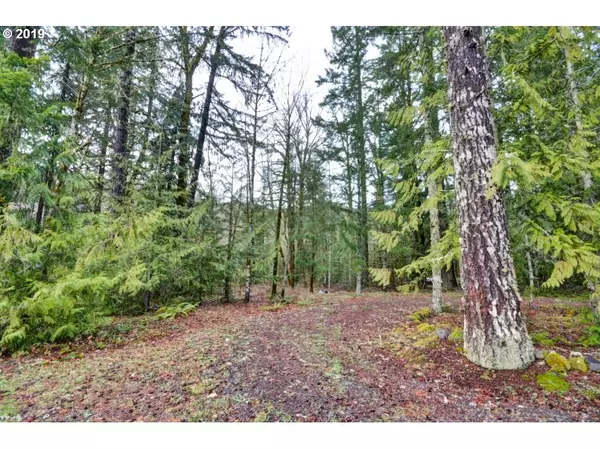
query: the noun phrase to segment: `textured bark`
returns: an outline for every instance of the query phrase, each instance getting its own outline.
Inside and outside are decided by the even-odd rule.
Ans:
[[[118,120],[115,132],[114,167],[114,180],[113,193],[117,198],[121,198],[125,195],[126,181],[126,167],[129,155],[128,141],[130,108],[133,79],[132,63],[131,59],[135,51],[135,43],[136,31],[134,27],[127,34],[127,42],[125,56],[126,60],[124,64],[120,78],[119,106],[118,113]]]
[[[487,86],[487,67],[481,43],[481,27],[443,27],[445,36],[454,163],[457,183],[457,197],[462,255],[461,274],[464,292],[465,314],[465,351],[468,359],[481,366],[493,369],[518,369],[526,367],[534,361],[534,349],[520,310],[521,299],[517,288],[513,263],[510,253],[507,229],[507,217],[502,198],[496,193],[488,199],[486,195],[490,186],[490,170],[496,158],[496,152],[491,115],[491,102]]]

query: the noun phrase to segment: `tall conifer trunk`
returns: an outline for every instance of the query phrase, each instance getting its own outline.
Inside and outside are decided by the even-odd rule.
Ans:
[[[133,78],[132,64],[131,59],[135,51],[135,43],[136,31],[134,27],[127,34],[127,43],[125,55],[127,59],[124,64],[120,78],[119,107],[118,112],[118,120],[115,132],[114,167],[114,178],[113,194],[118,198],[125,196],[126,179],[126,167],[129,155],[128,142],[130,109]]]
[[[517,288],[514,268],[509,246],[506,211],[501,196],[497,193],[487,195],[491,182],[490,170],[496,158],[495,142],[491,114],[491,103],[487,85],[487,67],[481,43],[481,27],[444,27],[444,35],[447,45],[446,50],[454,163],[457,182],[457,197],[462,255],[462,276],[465,310],[465,351],[468,359],[481,366],[493,369],[518,369],[527,367],[534,361],[534,349],[520,310],[521,299]]]

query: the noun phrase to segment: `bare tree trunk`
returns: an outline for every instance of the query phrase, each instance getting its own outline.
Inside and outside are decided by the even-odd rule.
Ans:
[[[573,67],[571,54],[567,44],[566,43],[563,47],[566,62],[567,76],[571,96],[575,107],[575,121],[577,132],[581,132],[583,129],[581,114],[581,105]],[[592,186],[592,177],[590,171],[585,170],[581,173],[584,190],[586,194]],[[567,27],[561,27],[562,33],[565,39],[571,36],[571,30]]]
[[[286,248],[284,255],[284,262],[282,282],[281,289],[281,301],[285,298],[286,285],[288,281],[288,277],[290,261],[290,251],[288,223],[287,219],[284,218],[282,241],[282,247]]]
[[[430,218],[430,249],[432,256],[432,308],[435,313],[442,313],[442,287],[441,266],[435,250],[440,241],[440,234],[439,211],[437,199],[439,188],[438,182],[434,177],[434,169],[427,178],[428,198],[435,200],[429,212]],[[424,81],[423,90],[424,96],[428,96],[434,93],[435,89],[432,85],[433,74],[428,72],[432,71],[433,59],[431,46],[429,46],[426,38],[427,28],[421,29],[420,40],[422,56],[422,72]],[[426,107],[424,111],[424,143],[426,148],[432,144],[432,135],[435,136],[439,133],[437,115],[437,109]]]
[[[367,185],[366,181],[367,173],[364,122],[364,113],[362,87],[362,50],[364,43],[359,33],[360,27],[354,27],[355,35],[355,64],[357,95],[356,99],[357,103],[357,150],[358,160],[360,200],[359,213],[359,247],[361,263],[360,267],[362,280],[367,280],[368,276],[369,257],[368,240],[368,215],[367,192]],[[360,293],[360,286],[357,282],[357,293]]]
[[[434,257],[432,261],[432,279],[433,283],[432,290],[432,307],[435,313],[442,313],[442,286],[441,267],[438,258]],[[431,247],[432,251],[439,244],[440,238],[440,229],[437,203],[433,206],[432,206],[429,212],[430,216],[431,238]],[[438,191],[438,186],[436,181],[431,176],[428,182],[428,196],[431,198],[436,198]]]
[[[285,178],[287,169],[287,159],[288,155],[286,149],[286,153],[283,171],[279,196],[277,213],[275,235],[275,243],[276,247],[275,254],[273,258],[272,280],[271,293],[271,300],[274,300],[277,293],[277,283],[278,261],[281,243],[280,240],[282,216],[283,204],[283,194],[285,182]]]
[[[220,61],[220,55],[223,45],[227,27],[221,26],[218,36],[215,49],[211,59],[211,65],[206,93],[201,116],[201,123],[194,160],[188,203],[191,207],[195,199],[195,196],[198,184],[198,180],[200,169],[204,161],[204,145],[207,132],[210,110],[216,77]]]
[[[127,41],[125,57],[127,58],[122,69],[120,80],[119,105],[118,120],[115,135],[114,164],[114,180],[113,193],[117,198],[121,198],[125,195],[126,183],[126,167],[129,155],[128,141],[130,108],[133,79],[132,63],[131,59],[135,51],[135,45],[136,29],[134,28],[127,32]]]
[[[462,255],[462,275],[465,309],[465,351],[468,359],[481,366],[493,369],[519,369],[529,366],[534,360],[534,349],[520,310],[521,300],[516,283],[514,268],[509,246],[506,211],[501,196],[497,193],[488,199],[486,195],[490,186],[490,170],[496,158],[496,151],[491,116],[491,101],[487,86],[487,66],[480,39],[481,27],[444,27],[446,50],[454,162],[457,184],[457,195]]]
[[[533,294],[535,287],[535,279],[529,242],[529,239],[527,235],[525,235],[525,243],[527,248],[526,253],[527,263],[528,267],[529,287],[529,303],[531,304],[533,300]]]
[[[329,290],[331,287],[331,273],[332,253],[332,247],[331,242],[330,242],[328,250],[328,260],[327,279],[327,289]]]
[[[189,156],[190,132],[191,108],[193,97],[193,76],[212,36],[214,26],[210,26],[201,44],[193,51],[190,45],[190,36],[187,26],[179,27],[180,46],[185,78],[184,85],[184,94],[183,107],[181,113],[181,125],[179,143],[176,203],[181,206],[186,205],[187,183]]]
[[[356,275],[356,286],[355,293],[356,295],[360,295],[362,292],[362,278],[361,274],[363,274],[359,271]]]

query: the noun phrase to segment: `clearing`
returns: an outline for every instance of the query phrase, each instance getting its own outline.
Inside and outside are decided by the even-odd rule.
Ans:
[[[547,392],[538,385],[536,377],[549,369],[542,359],[524,371],[490,371],[471,364],[461,353],[462,345],[458,331],[448,340],[431,334],[432,328],[462,328],[462,313],[459,294],[444,294],[447,313],[415,323],[406,317],[430,303],[430,295],[368,292],[357,298],[348,292],[314,294],[298,290],[292,294],[301,300],[276,310],[269,310],[262,294],[250,305],[207,305],[199,308],[186,317],[156,322],[150,316],[122,319],[95,339],[39,348],[26,355],[0,358],[0,415],[4,420],[49,421],[600,421],[600,373],[569,371],[567,392]],[[534,307],[527,310],[530,334],[535,335],[536,346],[554,350],[567,356],[571,350],[599,357],[597,348],[585,348],[575,343],[582,332],[576,305],[555,299],[536,299]]]

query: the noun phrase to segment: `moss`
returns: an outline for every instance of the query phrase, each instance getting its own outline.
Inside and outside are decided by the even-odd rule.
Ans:
[[[433,311],[430,307],[427,307],[420,309],[415,312],[407,317],[410,321],[422,321],[432,316],[433,315]]]
[[[546,391],[550,392],[565,393],[569,391],[571,387],[569,383],[558,375],[551,372],[549,372],[537,376],[537,384],[541,387]]]
[[[423,349],[428,348],[438,347],[439,345],[439,340],[437,336],[435,335],[431,335],[417,340],[413,345],[414,347]]]
[[[297,305],[301,307],[305,307],[310,306],[314,304],[314,301],[313,301],[309,299],[303,299],[305,300],[300,300],[294,303]]]
[[[461,342],[464,340],[464,336],[463,329],[456,327],[458,328],[454,328],[448,337],[448,340],[456,342]]]
[[[255,416],[254,422],[267,422],[271,421],[286,422],[292,422],[291,416],[286,413],[277,409],[271,402],[267,402],[263,409]]]
[[[337,377],[337,378],[341,377],[343,369],[343,366],[339,360],[335,359],[334,359],[331,366],[330,366],[324,374],[328,377]]]
[[[565,373],[571,369],[571,365],[568,359],[561,355],[553,351],[545,354],[544,358],[546,362],[549,366],[551,370],[557,372],[561,373]]]
[[[569,362],[572,368],[583,373],[586,373],[589,369],[586,361],[584,357],[580,356],[578,357],[573,357],[569,359]]]
[[[203,379],[199,382],[189,387],[189,390],[192,395],[200,395],[212,392],[218,386],[218,382],[213,379]]]
[[[285,306],[285,304],[281,303],[274,303],[274,304],[262,306],[260,309],[262,311],[277,311],[283,309]]]
[[[435,326],[432,325],[427,323],[422,323],[417,326],[417,332],[420,333],[429,333],[434,331],[435,330]]]
[[[531,337],[533,342],[544,346],[552,346],[555,342],[555,340],[550,337],[548,333],[548,332],[543,331],[545,332],[534,333],[530,334]]]

